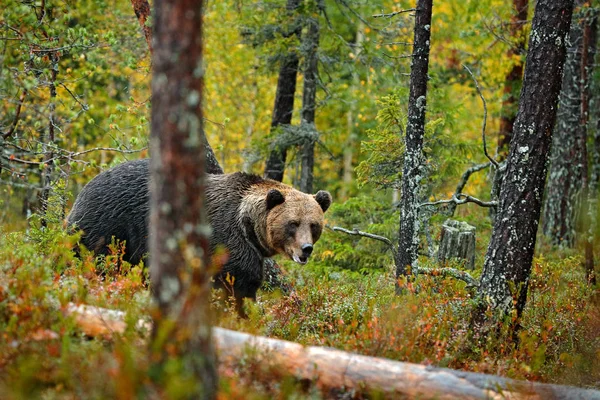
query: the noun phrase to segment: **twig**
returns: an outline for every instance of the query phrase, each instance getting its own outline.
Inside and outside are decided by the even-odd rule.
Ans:
[[[428,268],[418,267],[415,272],[415,274],[419,274],[435,276],[451,277],[462,281],[466,283],[468,287],[472,287],[477,288],[479,285],[479,281],[466,272],[457,269],[451,268]]]
[[[23,90],[20,97],[15,111],[15,115],[12,123],[8,131],[7,132],[2,134],[2,139],[7,139],[13,134],[19,120],[20,115],[22,106],[24,102],[25,98],[27,94],[27,89],[23,89]]]
[[[412,9],[407,9],[389,13],[385,13],[372,15],[373,18],[391,18],[399,14],[410,12],[413,12],[417,10],[416,8],[410,8]]]
[[[342,232],[351,235],[361,236],[369,238],[380,241],[386,244],[391,249],[393,249],[393,245],[390,239],[382,236],[361,231],[357,229],[350,230],[340,227],[335,226],[335,227],[331,228],[335,231]]]
[[[492,164],[488,162],[489,163],[478,164],[471,167],[466,170],[461,177],[461,178],[457,185],[454,196],[463,192],[464,188],[467,184],[468,180],[472,174],[488,167]],[[449,208],[449,214],[454,215],[455,210],[458,204],[452,204]]]
[[[419,205],[418,207],[430,206],[434,206],[442,204],[449,204],[453,203],[459,205],[469,203],[474,203],[482,207],[490,208],[491,207],[496,207],[499,203],[496,201],[492,201],[486,202],[478,199],[472,196],[461,193],[453,195],[450,199],[440,200],[433,202],[426,202]]]
[[[499,163],[489,155],[487,150],[485,130],[486,130],[487,118],[487,104],[477,80],[470,69],[469,69],[467,65],[463,64],[463,66],[471,76],[475,84],[478,93],[483,103],[484,110],[484,114],[482,128],[482,133],[483,147],[484,153],[493,165],[497,168]]]
[[[82,110],[87,111],[89,110],[89,106],[86,104],[82,103],[74,93],[63,83],[59,83],[59,85],[63,87],[71,96],[77,103],[81,106]]]

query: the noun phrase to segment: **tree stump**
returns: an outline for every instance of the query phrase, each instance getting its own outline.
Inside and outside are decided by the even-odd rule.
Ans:
[[[441,237],[437,260],[441,263],[447,262],[453,259],[460,261],[464,260],[466,269],[474,270],[475,254],[475,236],[476,228],[464,222],[449,219],[444,222],[442,228]]]

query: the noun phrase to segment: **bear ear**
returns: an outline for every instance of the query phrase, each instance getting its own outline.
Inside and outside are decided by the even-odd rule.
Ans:
[[[317,192],[314,196],[317,202],[321,207],[324,213],[328,208],[329,208],[332,202],[332,197],[329,192],[321,190]]]
[[[266,199],[266,204],[267,210],[270,210],[276,206],[281,204],[284,203],[285,199],[284,195],[278,190],[274,189],[271,189],[268,193]]]

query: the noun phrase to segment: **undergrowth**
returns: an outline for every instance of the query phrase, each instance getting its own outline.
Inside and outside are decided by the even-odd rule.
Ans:
[[[232,312],[218,312],[216,325],[311,345],[326,346],[377,357],[496,374],[513,378],[600,388],[600,309],[591,289],[585,284],[580,258],[542,249],[548,255],[536,258],[532,273],[529,296],[517,347],[502,339],[487,342],[481,347],[466,353],[471,295],[460,281],[423,276],[418,278],[418,292],[395,297],[391,265],[354,271],[326,265],[327,257],[321,254],[314,265],[301,267],[284,261],[287,277],[294,288],[293,296],[261,291],[257,303],[247,304],[250,319],[240,321]],[[26,232],[0,232],[0,399],[58,398],[160,398],[148,377],[147,335],[135,328],[137,319],[147,318],[150,300],[145,269],[140,266],[132,267],[120,261],[119,246],[114,247],[114,253],[99,261],[85,251],[78,259],[71,250],[76,240],[58,227],[41,229],[34,226]],[[325,395],[314,388],[306,387],[277,371],[266,369],[259,357],[247,357],[234,369],[221,369],[221,398],[318,398]],[[127,311],[128,327],[124,334],[109,339],[84,337],[71,318],[64,316],[63,312],[68,302],[89,304]],[[175,382],[170,390],[173,399],[185,392],[184,382]]]

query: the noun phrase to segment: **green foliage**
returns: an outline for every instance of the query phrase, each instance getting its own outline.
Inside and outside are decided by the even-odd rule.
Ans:
[[[386,244],[375,240],[358,236],[351,236],[343,233],[330,230],[328,234],[324,235],[319,242],[318,249],[323,249],[314,255],[316,263],[324,272],[334,267],[365,273],[375,270],[388,270],[393,263],[393,255]],[[328,227],[339,226],[350,230],[355,228],[386,237],[393,241],[397,238],[398,221],[397,213],[382,196],[372,197],[361,196],[351,198],[342,204],[334,203],[328,212],[327,219]]]

